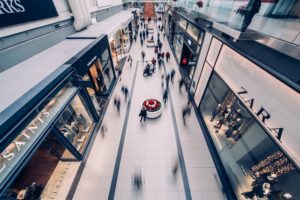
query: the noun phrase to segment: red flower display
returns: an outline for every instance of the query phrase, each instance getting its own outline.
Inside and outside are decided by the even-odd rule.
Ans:
[[[204,7],[203,6],[203,1],[200,0],[196,2],[197,6],[200,8]]]
[[[149,112],[154,112],[160,110],[162,105],[161,102],[155,99],[147,99],[149,100],[145,100],[143,103],[143,107]]]

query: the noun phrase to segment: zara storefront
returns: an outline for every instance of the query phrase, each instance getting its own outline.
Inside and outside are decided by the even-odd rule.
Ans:
[[[299,166],[300,156],[300,137],[298,133],[298,126],[300,119],[300,94],[246,58],[217,39],[213,38],[209,51],[206,57],[194,97],[195,102],[198,107],[202,123],[206,125],[205,129],[214,146],[228,177],[237,199],[300,199],[300,194],[299,186],[300,182]]]

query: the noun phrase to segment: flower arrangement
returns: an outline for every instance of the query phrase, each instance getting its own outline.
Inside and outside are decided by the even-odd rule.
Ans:
[[[143,103],[143,107],[149,112],[154,112],[160,110],[162,105],[161,102],[155,99],[147,99],[149,100],[145,100]]]

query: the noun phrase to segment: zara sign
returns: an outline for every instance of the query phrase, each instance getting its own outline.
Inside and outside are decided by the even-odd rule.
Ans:
[[[0,0],[0,28],[17,24],[27,22],[58,16],[58,14],[52,0]]]
[[[240,89],[237,93],[244,102],[255,114],[270,132],[272,132],[279,141],[281,140],[283,129],[282,127],[271,127],[268,125],[268,121],[271,120],[271,116],[270,114],[264,107],[260,106],[260,108],[256,110],[254,109],[255,99],[251,97],[248,95],[248,91],[243,87],[240,87]]]

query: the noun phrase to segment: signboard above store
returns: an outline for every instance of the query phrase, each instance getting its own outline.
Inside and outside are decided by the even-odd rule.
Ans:
[[[48,18],[58,16],[58,14],[52,0],[42,0],[44,1],[36,0],[0,0],[0,28],[17,24]]]

